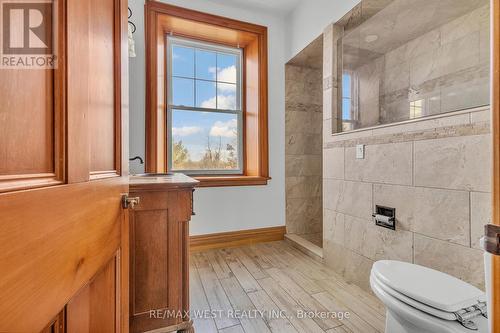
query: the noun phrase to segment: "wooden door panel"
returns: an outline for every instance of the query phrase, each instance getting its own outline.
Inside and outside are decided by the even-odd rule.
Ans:
[[[72,333],[83,333],[94,332],[111,333],[119,331],[117,323],[117,312],[119,308],[119,292],[120,288],[118,279],[119,265],[119,255],[115,255],[89,284],[74,297],[68,304],[66,310],[66,319],[67,332]]]
[[[0,176],[11,175],[54,173],[54,90],[54,70],[40,70],[36,71],[20,70],[3,70],[0,85],[0,121],[6,128],[0,132]],[[9,97],[19,93],[19,98],[13,99]]]
[[[90,93],[89,98],[89,121],[92,125],[90,129],[90,170],[92,174],[112,173],[116,171],[115,154],[115,126],[118,114],[116,113],[115,102],[115,53],[114,42],[115,36],[114,32],[115,20],[115,0],[104,1],[100,0],[89,0],[90,10],[90,25],[91,37],[89,48],[91,71],[89,78]]]
[[[88,1],[69,1],[67,4],[67,30],[66,28],[67,39],[73,41],[67,44],[67,57],[68,61],[67,68],[67,102],[68,106],[66,123],[70,133],[67,137],[66,173],[68,183],[89,181],[90,165],[89,161],[82,162],[82,156],[90,157],[89,109],[89,97],[90,93],[89,76],[91,56],[89,52],[90,31],[89,29],[90,7]],[[79,87],[72,90],[71,87]],[[78,61],[72,61],[74,59]]]
[[[55,69],[39,69],[35,70],[1,69],[0,80],[0,122],[0,192],[59,184],[63,182],[61,165],[62,161],[63,139],[61,135],[61,125],[62,109],[56,95],[56,87],[59,89],[61,72],[58,68],[62,67],[62,63]],[[56,9],[62,14],[62,4]],[[61,39],[61,45],[65,44]]]
[[[127,190],[127,184],[116,184],[115,179],[109,180],[83,183],[22,192],[4,194],[0,196],[0,210],[2,214],[2,223],[0,223],[0,272],[0,312],[2,316],[0,323],[0,332],[35,332],[40,330],[58,313],[77,291],[91,279],[99,269],[113,257],[120,245],[122,214],[120,195]],[[30,319],[26,320],[26,311],[30,311]]]

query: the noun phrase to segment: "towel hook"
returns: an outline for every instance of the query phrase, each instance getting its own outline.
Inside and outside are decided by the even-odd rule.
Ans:
[[[135,33],[137,29],[135,24],[132,21],[128,20],[128,24],[130,24],[131,25],[133,29],[132,28],[132,33]],[[132,12],[132,11],[129,6],[128,9],[128,19],[130,19],[131,18],[133,13]]]

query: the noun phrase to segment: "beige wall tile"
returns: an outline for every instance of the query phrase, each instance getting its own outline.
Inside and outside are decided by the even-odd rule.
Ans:
[[[333,35],[334,31],[333,28],[333,24],[330,24],[324,29],[323,34],[323,76],[324,78],[328,77],[332,75],[333,48]]]
[[[330,88],[323,91],[323,120],[325,120],[333,118],[332,114],[333,110],[333,101],[334,99],[333,90],[337,90],[335,89]]]
[[[380,120],[380,108],[379,97],[369,100],[360,100],[360,113],[359,117],[360,117],[359,121],[362,127],[366,127],[377,126]]]
[[[320,197],[309,197],[307,198],[287,198],[286,203],[286,209],[287,221],[299,223],[303,220],[321,221],[322,215],[322,202]]]
[[[361,255],[363,255],[366,242],[376,239],[374,234],[368,235],[367,230],[368,224],[368,220],[363,219],[354,217],[349,215],[345,215],[344,220],[345,227],[344,236],[344,247]]]
[[[491,120],[491,110],[488,109],[488,110],[479,111],[470,113],[471,123],[477,123],[486,122],[490,122]]]
[[[324,260],[326,264],[339,274],[343,276],[347,265],[347,258],[346,258],[349,254],[353,252],[345,248],[341,245],[334,242],[324,242],[323,247]]]
[[[323,178],[340,179],[344,179],[344,150],[343,146],[338,148],[324,149],[323,154]]]
[[[432,140],[419,141],[415,142],[415,172],[415,185],[422,186],[452,189],[478,191],[482,191],[486,192],[490,191],[491,185],[490,166],[491,162],[490,145],[490,135],[479,135],[475,136],[454,137]]]
[[[344,245],[344,219],[345,215],[328,209],[324,209],[323,212],[323,244],[324,248],[329,246],[327,245],[332,242],[340,245]]]
[[[292,111],[288,108],[285,117],[285,133],[289,135],[292,134],[297,134],[301,133],[306,134],[316,134],[321,137],[322,133],[322,113],[318,112],[307,112],[307,107],[305,111]]]
[[[285,87],[286,92],[285,97],[287,103],[299,103],[309,105],[322,105],[323,101],[322,94],[323,91],[322,86],[322,76],[321,71],[309,68],[290,65],[285,66],[286,74]]]
[[[370,273],[374,262],[366,257],[359,255],[351,251],[346,251],[345,260],[347,264],[343,275],[347,282],[354,284],[358,286],[367,291],[371,291],[369,280]]]
[[[345,151],[345,176],[346,180],[353,180],[369,182],[374,182],[405,185],[412,185],[412,142],[405,142],[401,143],[376,145],[369,145],[365,146],[365,159],[356,159],[356,147],[348,147]]]
[[[368,237],[367,238],[366,245],[363,249],[363,255],[375,261],[380,260],[387,259],[404,261],[408,262],[412,262],[413,250],[413,233],[403,230],[396,230],[396,231],[376,226],[374,222],[370,221],[367,228]]]
[[[491,43],[491,31],[488,26],[488,29],[484,29],[479,32],[480,36],[480,47],[479,45],[480,51],[480,62],[483,63],[490,64],[491,60],[490,52],[491,48],[490,41]]]
[[[333,142],[332,129],[332,119],[328,119],[323,121],[323,145],[330,142]]]
[[[416,204],[415,195],[415,188],[407,186],[387,185],[374,184],[373,192],[374,200],[373,198],[374,210],[376,205],[391,207],[396,209],[396,228],[399,229],[411,231],[415,222],[415,215],[416,213],[415,208]]]
[[[483,255],[483,251],[431,238],[417,234],[415,234],[414,245],[414,255],[415,263],[441,271],[454,276],[472,284],[484,290],[484,278]]]
[[[456,77],[449,80],[446,87],[442,87],[441,92],[441,108],[443,112],[467,109],[471,106],[475,106],[488,105],[490,102],[490,91],[489,67],[485,65],[482,67],[475,67],[477,77],[470,78],[467,82],[460,82],[460,79]]]
[[[341,213],[361,218],[370,219],[372,214],[372,184],[329,179],[325,179],[323,186],[323,205],[324,207]]]
[[[287,155],[285,160],[286,166],[286,177],[301,176],[322,176],[322,155]]]
[[[438,77],[438,70],[435,62],[437,58],[439,53],[438,49],[431,49],[412,59],[410,63],[410,84],[413,86],[419,85],[423,83],[428,80]]]
[[[385,73],[385,77],[384,82],[385,93],[397,91],[403,89],[408,89],[410,84],[410,67],[408,62],[404,62],[396,66],[392,67],[387,66]]]
[[[367,291],[371,290],[369,283],[370,272],[374,262],[371,260],[365,257],[355,253],[335,243],[331,243],[329,249],[325,253],[325,262],[334,270],[345,278],[346,282],[354,284]]]
[[[286,232],[289,234],[302,234],[300,235],[309,234],[321,234],[323,229],[322,220],[321,218],[315,219],[307,216],[299,220],[297,219],[288,219],[287,217]]]
[[[442,45],[464,37],[482,29],[489,27],[490,8],[489,4],[477,9],[446,24],[441,27],[441,35]]]
[[[287,199],[302,198],[312,198],[310,197],[321,198],[321,186],[322,188],[321,180],[321,176],[311,176],[309,177],[305,176],[300,177],[285,177],[286,187],[286,193]]]
[[[459,71],[479,64],[479,31],[452,41],[443,45],[438,49],[428,51],[412,59],[410,65],[410,85],[419,85],[425,82],[451,73],[455,73]]]
[[[420,233],[435,238],[468,246],[470,241],[469,216],[469,193],[464,191],[456,191],[426,188],[419,188],[402,186],[380,185],[374,184],[374,205],[381,205],[395,208],[397,224],[396,228]]]
[[[443,76],[447,74],[459,72],[459,71],[479,64],[479,32],[474,32],[464,37],[450,42],[451,43],[443,44],[437,55],[435,66],[436,72],[439,76]]]
[[[478,249],[481,249],[480,244],[480,239],[484,234],[484,226],[492,222],[492,197],[491,193],[486,193],[470,192],[471,210],[471,246]]]
[[[391,68],[406,62],[415,57],[430,50],[434,50],[440,48],[440,31],[437,29],[418,37],[406,44],[405,44],[398,48],[389,52],[385,55],[386,65],[387,68]]]
[[[412,262],[413,237],[411,232],[400,230],[392,230],[376,226],[374,221],[361,219],[346,215],[344,219],[345,223],[345,238],[344,247],[345,247],[372,260],[380,260],[384,259],[399,260]]]
[[[313,134],[293,133],[295,134],[286,135],[286,145],[285,147],[287,155],[318,155],[322,154],[322,140],[321,135]]]
[[[467,246],[469,246],[470,242],[469,207],[469,192],[424,188],[415,188],[415,196],[414,194],[415,205],[414,222],[412,227],[412,231],[443,240]]]
[[[359,96],[361,100],[371,100],[379,97],[383,71],[384,62],[384,58],[381,57],[368,64],[361,66],[355,70],[358,77],[360,93],[361,92],[363,93]]]

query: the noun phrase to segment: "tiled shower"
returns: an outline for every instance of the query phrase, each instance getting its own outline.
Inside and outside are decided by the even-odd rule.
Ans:
[[[286,223],[287,233],[297,235],[321,247],[323,226],[322,215],[322,118],[323,105],[322,88],[322,37],[319,37],[286,65],[286,81],[285,85],[286,93],[286,146],[285,150],[286,162]]]

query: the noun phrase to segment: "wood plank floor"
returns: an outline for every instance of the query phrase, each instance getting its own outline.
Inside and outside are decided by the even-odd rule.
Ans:
[[[190,262],[191,314],[197,333],[291,333],[376,332],[385,332],[385,309],[376,297],[345,281],[325,265],[307,256],[284,241],[234,248],[192,253]]]

